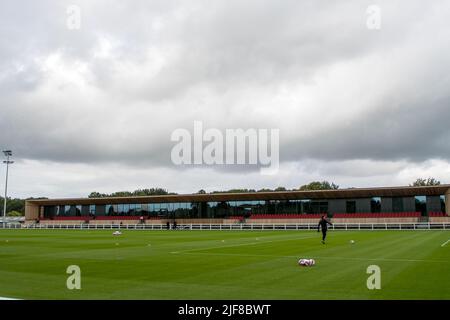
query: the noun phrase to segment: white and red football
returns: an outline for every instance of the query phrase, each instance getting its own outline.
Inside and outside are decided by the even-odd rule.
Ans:
[[[301,266],[311,266],[315,265],[315,260],[313,259],[307,259],[303,258],[299,260],[298,263]]]

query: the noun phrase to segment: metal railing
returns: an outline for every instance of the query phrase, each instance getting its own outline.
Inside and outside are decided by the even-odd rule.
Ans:
[[[61,229],[84,230],[109,230],[113,229],[136,230],[167,230],[166,224],[74,224],[8,224],[5,226],[0,226],[0,228],[13,229]],[[178,224],[176,230],[250,230],[255,230],[259,231],[266,230],[317,230],[317,224],[303,224],[298,223],[294,224]],[[450,223],[428,223],[336,223],[328,228],[332,230],[450,230]]]

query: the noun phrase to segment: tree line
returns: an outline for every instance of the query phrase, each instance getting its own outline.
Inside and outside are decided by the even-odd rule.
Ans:
[[[7,216],[13,217],[18,216],[23,216],[25,211],[25,202],[26,200],[47,199],[43,197],[37,198],[28,198],[24,199],[16,198],[12,198],[8,197],[7,200]],[[0,197],[0,211],[3,217],[3,215],[4,197]]]

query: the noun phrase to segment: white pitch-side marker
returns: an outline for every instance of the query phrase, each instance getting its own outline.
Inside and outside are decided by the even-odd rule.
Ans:
[[[448,240],[441,245],[441,247],[443,247],[448,243],[450,242],[450,239]]]

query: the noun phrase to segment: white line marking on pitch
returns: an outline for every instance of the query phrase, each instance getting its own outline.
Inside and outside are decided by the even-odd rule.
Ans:
[[[313,258],[320,259],[332,259],[345,260],[366,261],[389,261],[410,262],[431,262],[446,263],[450,262],[450,261],[444,260],[436,260],[416,259],[411,259],[391,258],[362,258],[342,257],[315,257]]]
[[[450,242],[450,239],[448,240],[441,245],[441,247],[443,247],[448,243]]]
[[[212,249],[216,249],[232,247],[255,245],[269,243],[284,241],[288,241],[305,239],[316,238],[316,236],[309,236],[311,237],[293,238],[272,240],[266,241],[262,241],[247,243],[231,245],[221,246],[210,247],[193,249],[186,250],[174,252],[170,252],[173,253],[185,253],[195,251],[200,251]]]
[[[342,260],[365,261],[381,261],[404,262],[422,262],[445,263],[450,263],[450,261],[444,260],[435,260],[413,259],[389,258],[363,258],[341,257],[329,257],[311,256],[315,259],[331,259]],[[298,256],[293,256],[289,255],[283,256],[274,255],[256,254],[246,254],[224,253],[210,253],[188,252],[176,252],[181,254],[190,255],[196,255],[229,256],[234,256],[257,257],[261,257],[284,258],[298,258]]]
[[[19,300],[21,299],[12,298],[4,297],[0,297],[0,300]]]

